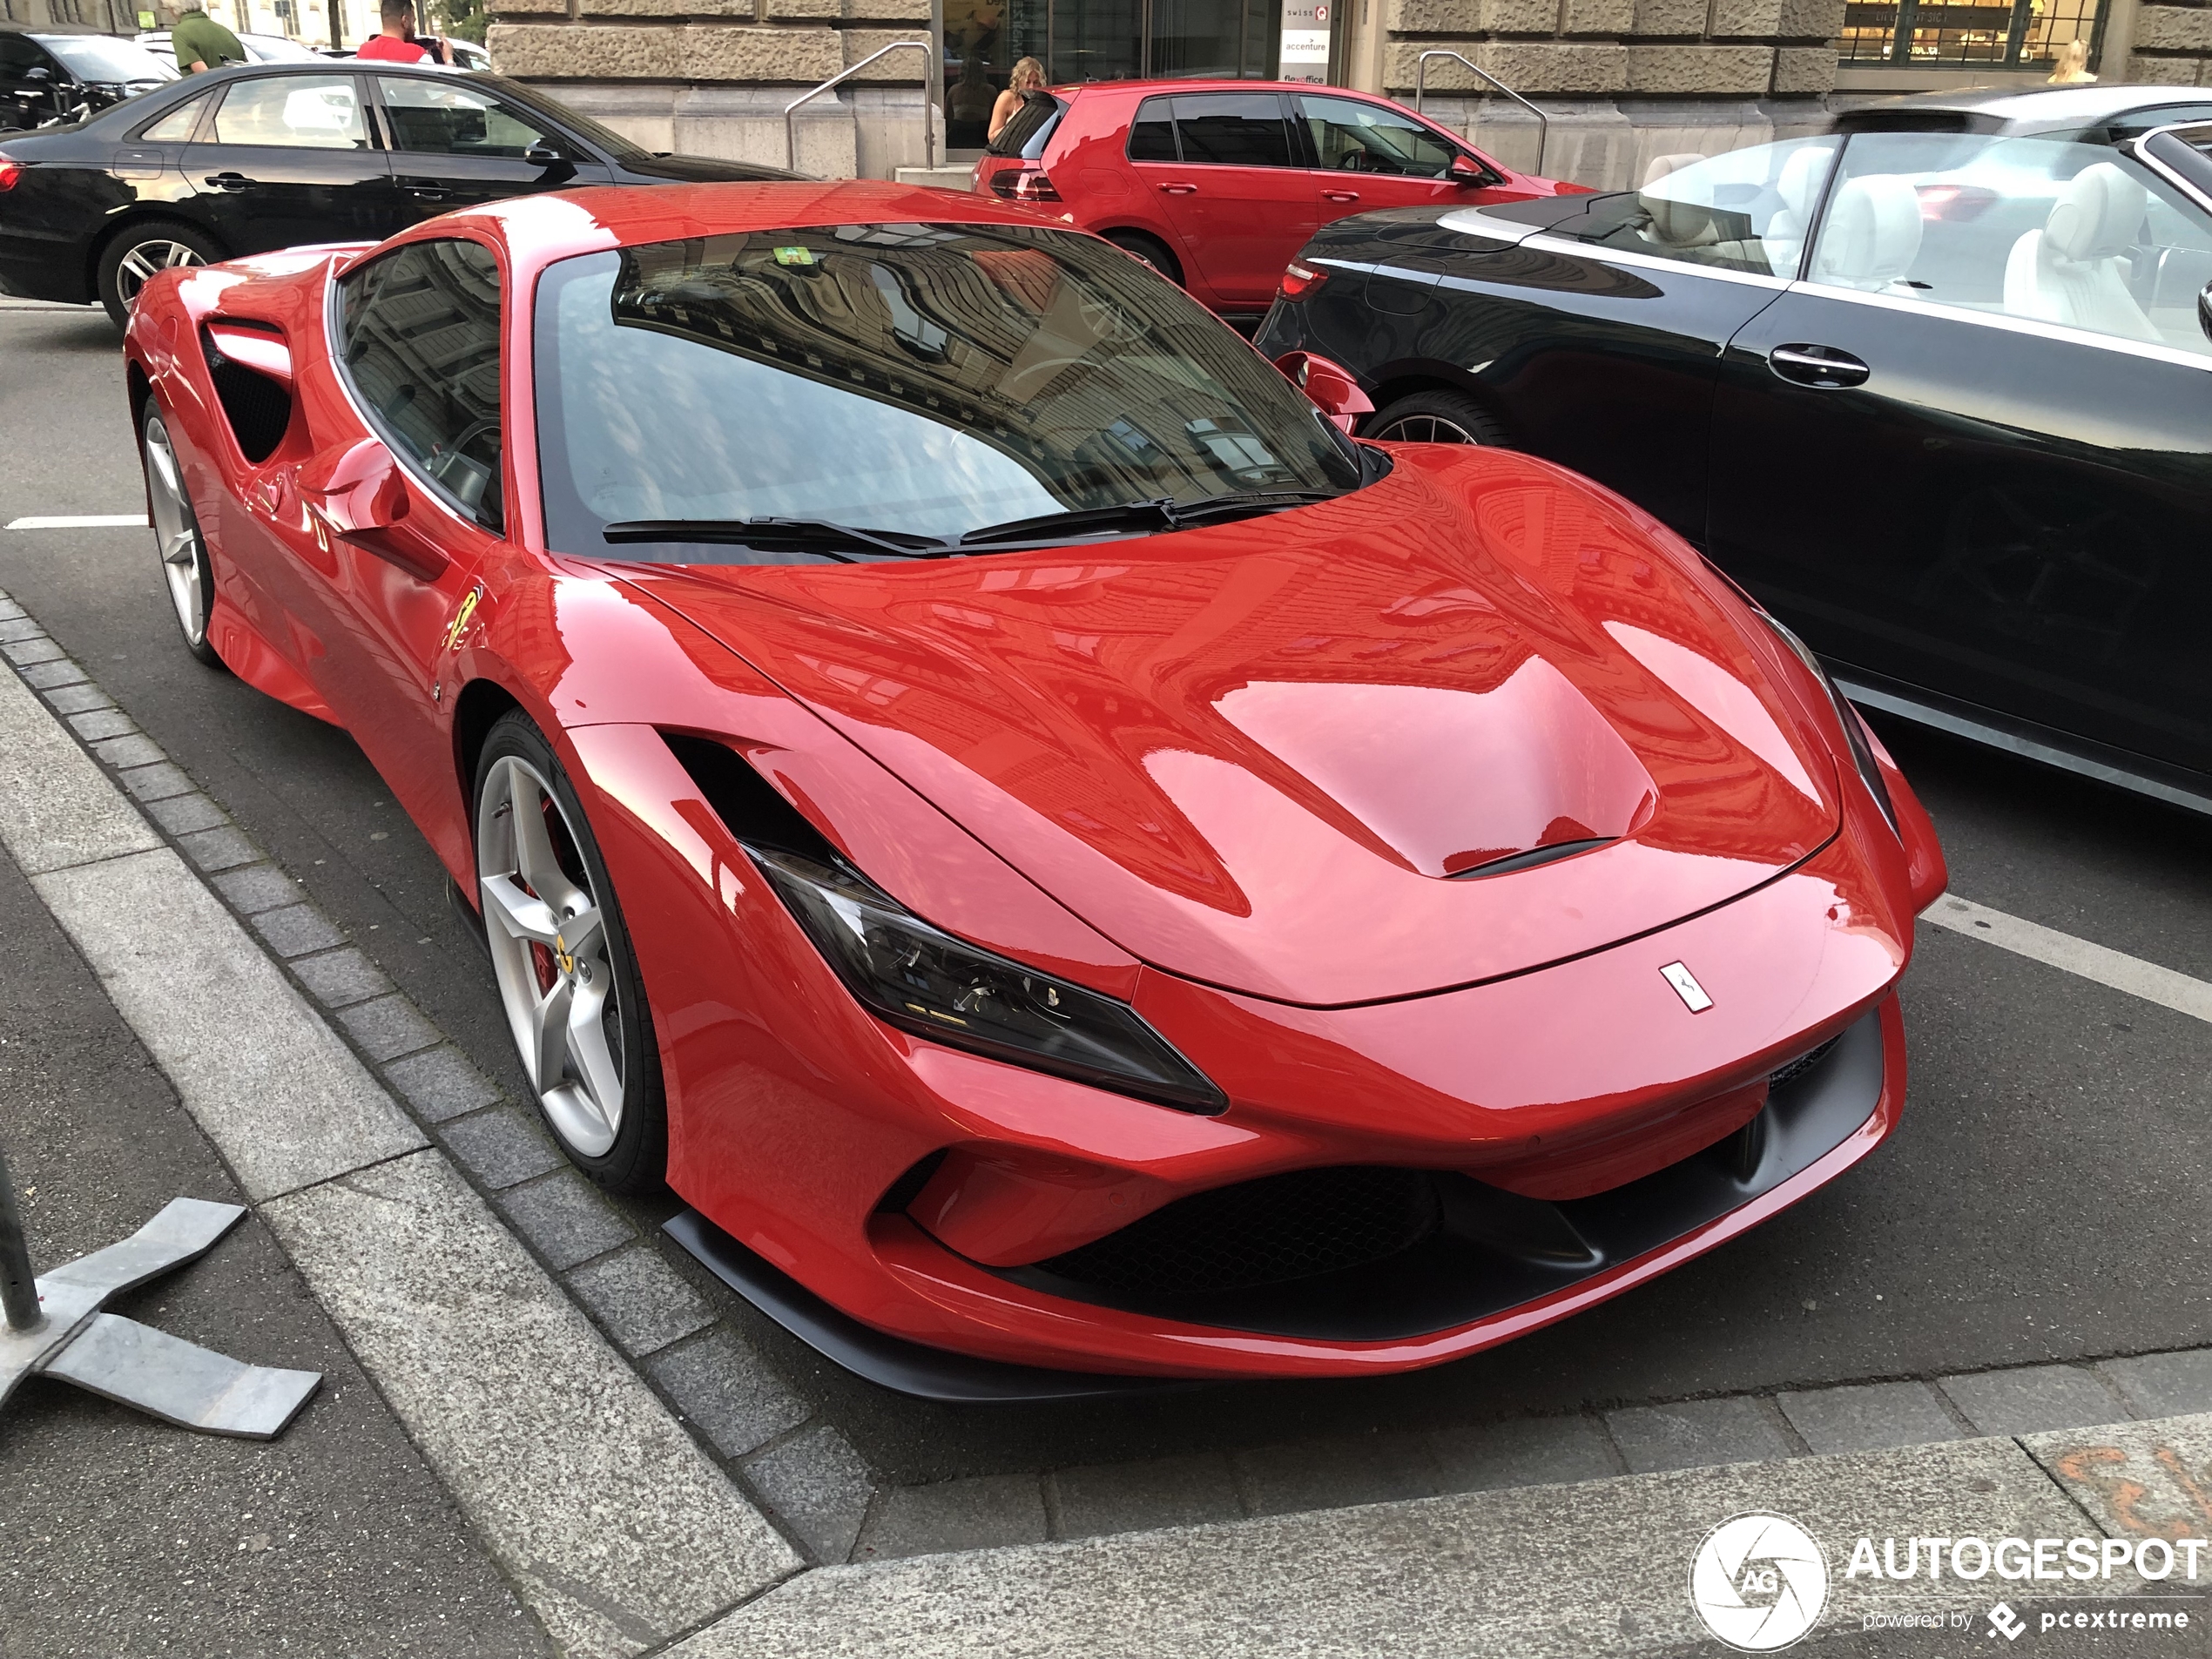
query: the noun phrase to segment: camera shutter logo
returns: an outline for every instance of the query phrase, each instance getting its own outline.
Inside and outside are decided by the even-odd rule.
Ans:
[[[1781,1515],[1756,1512],[1733,1516],[1709,1532],[1692,1560],[1689,1585],[1691,1604],[1710,1632],[1729,1646],[1745,1652],[1773,1652],[1795,1643],[1815,1626],[1824,1606],[1829,1588],[1825,1555],[1815,1540],[1795,1522]]]

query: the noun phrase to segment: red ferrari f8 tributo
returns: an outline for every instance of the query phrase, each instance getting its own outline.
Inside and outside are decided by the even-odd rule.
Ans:
[[[794,1329],[894,1382],[956,1356],[1049,1373],[1178,1378],[1362,1374],[1447,1361],[1607,1298],[1750,1228],[1865,1158],[1898,1122],[1906,1069],[1895,988],[1946,871],[1929,820],[1885,752],[1799,644],[1647,514],[1556,466],[1489,448],[1356,443],[1220,321],[1114,246],[988,199],[860,184],[777,183],[551,193],[430,220],[378,246],[308,249],[155,277],[137,303],[125,349],[160,556],[188,649],[357,738],[484,921],[500,996],[546,1119],[580,1168],[619,1190],[668,1184],[691,1208],[671,1230]]]

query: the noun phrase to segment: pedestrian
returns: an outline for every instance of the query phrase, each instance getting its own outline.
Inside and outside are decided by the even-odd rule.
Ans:
[[[1008,121],[1029,95],[1042,93],[1046,85],[1045,71],[1041,63],[1033,57],[1024,57],[1012,66],[1008,89],[998,96],[992,111],[987,135],[988,140],[995,140]]]
[[[246,62],[248,57],[236,35],[221,23],[212,18],[201,6],[195,3],[179,16],[171,31],[171,43],[178,68],[185,75]]]
[[[412,0],[381,0],[381,33],[363,42],[355,55],[359,59],[399,63],[442,62],[450,66],[455,62],[449,43],[438,39],[436,55],[416,38],[415,15]]]

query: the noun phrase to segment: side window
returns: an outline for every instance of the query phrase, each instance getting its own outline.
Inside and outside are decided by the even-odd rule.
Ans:
[[[1329,170],[1435,179],[1446,175],[1458,151],[1428,129],[1408,118],[1384,107],[1353,99],[1301,95],[1298,97],[1320,167]]]
[[[1879,293],[2045,322],[2204,354],[2212,352],[2196,317],[2196,295],[2212,277],[2212,225],[2199,208],[2136,162],[2107,146],[2046,138],[1914,133],[1857,135],[1849,141],[1812,254],[1807,280],[1821,286]]]
[[[487,250],[470,240],[444,239],[415,243],[351,272],[340,280],[340,331],[345,372],[382,437],[427,475],[457,508],[495,531],[502,526],[500,405],[501,285],[496,262]]]
[[[0,75],[18,78],[24,71],[44,64],[44,58],[34,44],[22,37],[12,33],[0,33]]]
[[[380,78],[381,101],[399,150],[413,152],[519,158],[533,144],[550,142],[559,147],[557,138],[491,98],[451,81]]]
[[[218,143],[248,145],[358,149],[369,147],[354,78],[350,77],[303,77],[286,75],[237,82],[228,89],[216,114],[213,137]]]
[[[1175,163],[1180,159],[1177,147],[1170,98],[1152,97],[1143,99],[1130,126],[1127,152],[1130,160]]]
[[[1752,146],[1665,169],[1656,162],[1642,191],[1602,198],[1559,233],[1602,248],[1793,280],[1799,271],[1808,233],[1838,145],[1834,138],[1820,138]]]
[[[1173,100],[1182,162],[1257,167],[1288,167],[1295,165],[1291,132],[1278,96],[1272,93],[1229,93],[1204,95],[1177,95]]]
[[[204,94],[186,100],[140,131],[138,136],[140,141],[153,143],[173,143],[189,140],[198,127],[212,94]]]

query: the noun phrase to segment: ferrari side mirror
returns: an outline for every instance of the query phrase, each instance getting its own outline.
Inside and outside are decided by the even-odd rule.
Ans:
[[[1276,360],[1276,365],[1331,421],[1348,435],[1353,431],[1359,416],[1372,412],[1375,407],[1347,368],[1309,352],[1293,351]]]
[[[378,439],[366,438],[334,455],[327,451],[303,468],[301,488],[313,507],[320,529],[384,559],[424,581],[435,580],[449,562],[431,540],[408,522],[412,502],[406,478],[388,448]]]

